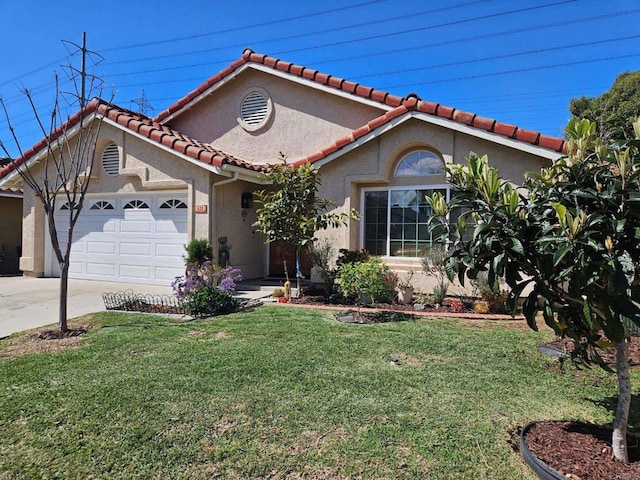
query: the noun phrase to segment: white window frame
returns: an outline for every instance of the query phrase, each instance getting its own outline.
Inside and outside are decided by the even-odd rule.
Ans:
[[[409,260],[419,258],[411,256],[393,256],[389,255],[391,241],[390,237],[391,213],[391,206],[390,197],[391,191],[406,190],[445,190],[446,194],[445,197],[447,202],[449,202],[451,193],[451,186],[448,182],[443,184],[431,184],[409,185],[395,186],[373,187],[365,187],[361,189],[360,198],[360,211],[362,215],[362,220],[360,223],[359,242],[360,248],[365,248],[365,231],[366,227],[365,218],[365,196],[367,192],[380,191],[385,191],[388,193],[387,214],[386,223],[387,221],[387,232],[385,244],[385,254],[379,256],[384,259],[405,259]]]

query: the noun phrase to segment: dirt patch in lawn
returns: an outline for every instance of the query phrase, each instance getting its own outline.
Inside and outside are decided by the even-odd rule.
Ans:
[[[57,353],[78,348],[88,341],[83,335],[88,331],[84,328],[70,329],[65,335],[58,331],[48,330],[36,331],[17,337],[10,341],[9,345],[0,350],[0,357],[7,357],[12,358],[30,354],[43,353]]]

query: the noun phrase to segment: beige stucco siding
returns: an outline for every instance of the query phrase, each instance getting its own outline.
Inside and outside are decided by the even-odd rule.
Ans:
[[[22,198],[0,196],[0,254],[3,258],[0,258],[0,273],[17,273],[19,270],[19,257],[18,253],[22,243],[21,233],[22,231]]]
[[[170,122],[176,129],[204,142],[211,143],[225,152],[247,161],[258,163],[273,163],[279,159],[279,152],[284,152],[292,161],[316,153],[331,144],[337,139],[360,127],[385,112],[381,109],[368,106],[356,101],[336,96],[315,88],[309,88],[292,81],[254,70],[249,69]],[[255,87],[259,87],[270,96],[273,106],[273,112],[269,121],[264,128],[254,132],[245,131],[237,122],[241,101]]]
[[[245,209],[246,217],[242,216],[241,199],[242,193],[251,193],[256,189],[256,185],[240,181],[214,186],[215,198],[213,205],[215,216],[213,234],[214,253],[217,261],[219,257],[220,237],[226,237],[230,250],[230,265],[240,269],[245,279],[260,278],[265,275],[265,257],[266,247],[264,243],[264,238],[252,224],[256,221],[256,203],[253,207]]]

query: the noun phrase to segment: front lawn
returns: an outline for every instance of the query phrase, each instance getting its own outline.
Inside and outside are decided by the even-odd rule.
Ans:
[[[536,345],[552,338],[551,334],[530,332],[519,322],[495,323],[430,319],[371,325],[341,324],[325,312],[271,306],[233,315],[189,322],[137,314],[101,313],[80,320],[92,326],[87,335],[56,351],[23,354],[34,346],[15,337],[0,342],[0,479],[203,479],[207,478],[352,479],[534,479],[511,446],[515,429],[533,419],[572,419],[597,422],[611,421],[610,401],[616,393],[615,377],[596,369],[590,372],[562,371],[556,362],[537,353]]]

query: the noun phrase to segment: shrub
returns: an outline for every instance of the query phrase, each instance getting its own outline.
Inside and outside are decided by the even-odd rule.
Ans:
[[[477,290],[481,297],[487,304],[490,313],[499,313],[497,314],[509,313],[509,309],[507,305],[507,300],[510,292],[503,290],[496,292],[495,293],[488,280],[488,276],[487,272],[479,272],[475,279],[471,282]]]
[[[213,247],[207,239],[193,239],[185,246],[186,254],[183,258],[184,258],[186,264],[194,263],[198,265],[202,265],[206,262],[211,262],[213,259]]]
[[[231,295],[236,287],[236,281],[242,280],[240,270],[229,267],[220,268],[208,260],[201,264],[187,263],[186,275],[177,277],[172,284],[174,292],[189,314],[193,316],[204,316],[228,313],[238,308],[240,302]]]
[[[331,267],[331,260],[334,253],[334,249],[330,242],[323,240],[311,244],[308,250],[309,256],[313,263],[318,269],[324,285],[325,294],[326,298],[335,293],[335,281],[337,274],[337,269]]]
[[[422,267],[425,272],[434,276],[436,281],[432,291],[435,304],[442,304],[446,296],[448,289],[450,283],[446,271],[445,266],[448,256],[446,250],[440,245],[433,245],[425,251],[425,256],[421,258]]]
[[[475,313],[484,314],[489,313],[489,304],[485,301],[478,301],[474,303],[473,309]]]
[[[272,297],[276,298],[280,298],[285,296],[285,294],[284,290],[280,288],[277,288],[273,291],[272,296]]]
[[[368,251],[364,249],[358,250],[349,250],[344,248],[339,250],[339,256],[336,263],[339,270],[343,264],[348,264],[364,262],[370,259],[371,257]]]
[[[351,299],[356,299],[364,295],[373,303],[387,303],[391,300],[390,291],[391,287],[390,282],[394,276],[389,270],[387,266],[377,258],[369,257],[366,261],[342,264],[339,270],[340,287],[344,296]]]
[[[433,298],[433,303],[436,305],[441,305],[446,297],[447,292],[448,288],[448,284],[444,283],[437,283],[433,288],[432,292]]]
[[[183,304],[188,314],[194,317],[219,315],[233,312],[240,306],[240,301],[233,297],[230,291],[224,291],[217,287],[209,285],[197,289],[187,295],[183,302]]]

